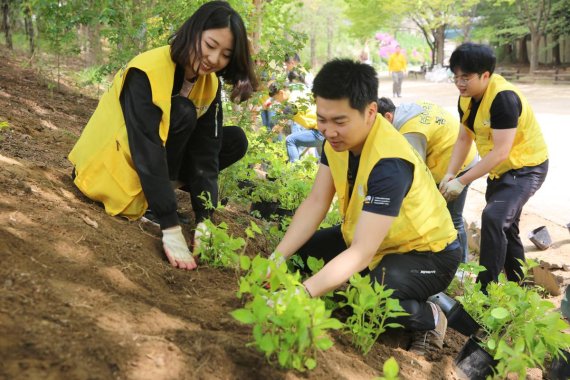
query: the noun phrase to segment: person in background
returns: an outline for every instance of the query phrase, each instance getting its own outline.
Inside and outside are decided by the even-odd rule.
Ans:
[[[427,165],[437,185],[442,181],[451,157],[453,147],[459,133],[460,125],[458,119],[439,106],[429,102],[405,103],[396,107],[390,99],[383,97],[378,99],[378,112],[386,118],[406,139],[419,154]],[[447,207],[450,212],[453,223],[457,231],[463,254],[463,262],[467,262],[469,249],[463,218],[463,211],[468,189],[467,185],[457,198],[448,202]],[[466,159],[457,175],[460,176],[478,162],[478,157],[475,146],[472,144]]]
[[[325,260],[324,268],[303,282],[308,294],[317,297],[341,286],[354,274],[370,275],[370,279],[394,290],[392,297],[397,298],[409,316],[397,321],[413,332],[410,350],[422,356],[429,351],[442,348],[448,321],[439,306],[427,301],[428,297],[446,289],[453,278],[461,259],[461,249],[449,213],[429,171],[418,155],[400,134],[377,111],[378,78],[374,68],[369,65],[344,59],[331,61],[325,64],[315,78],[313,89],[317,110],[318,128],[326,139],[321,160],[311,192],[297,210],[285,235],[271,257],[279,265],[295,253],[305,260],[310,256]],[[316,230],[329,210],[336,193],[344,221],[338,226]]]
[[[237,103],[248,99],[256,89],[257,84],[243,20],[226,1],[212,1],[201,6],[171,37],[168,45],[145,52],[132,59],[114,78],[111,88],[102,97],[95,111],[69,155],[69,159],[74,167],[74,184],[88,197],[103,204],[109,215],[121,215],[135,221],[145,215],[160,225],[164,251],[172,266],[184,269],[195,269],[196,265],[181,229],[174,187],[190,192],[192,205],[198,226],[194,239],[194,245],[198,243],[201,222],[212,214],[199,197],[204,193],[216,206],[218,196],[217,180],[219,171],[239,160],[247,151],[247,140],[243,131],[237,127],[223,127],[220,75],[232,88],[230,98]]]
[[[282,114],[285,118],[279,125],[274,128],[274,131],[279,133],[283,130],[282,126],[286,126],[291,130],[285,139],[286,148],[290,162],[294,162],[300,159],[302,153],[301,148],[318,148],[323,144],[324,136],[317,130],[316,112],[314,103],[311,95],[306,87],[303,83],[303,77],[293,71],[289,73],[290,83],[282,85],[276,82],[270,86],[270,92],[272,100],[281,105]]]
[[[388,62],[388,69],[392,76],[393,84],[393,97],[401,97],[402,84],[404,76],[406,72],[407,65],[407,61],[405,55],[401,52],[401,48],[398,44],[395,49],[395,52],[390,55]]]
[[[303,77],[305,85],[309,88],[313,87],[312,86],[313,80],[313,75],[300,64],[301,61],[299,56],[297,53],[287,54],[284,61],[285,67],[285,71],[287,78],[291,72],[295,71],[299,75]]]
[[[509,281],[519,281],[523,274],[520,261],[525,261],[524,249],[519,234],[519,222],[523,207],[532,195],[540,188],[546,177],[548,169],[548,151],[541,129],[527,100],[516,87],[494,72],[496,59],[491,47],[472,43],[465,43],[456,48],[450,58],[450,68],[454,74],[454,81],[459,91],[458,108],[462,125],[445,175],[440,184],[440,192],[449,200],[458,197],[466,185],[483,176],[488,174],[485,198],[487,203],[482,213],[481,226],[480,264],[487,269],[479,274],[477,280],[481,282],[483,292],[489,282],[496,281],[503,268]],[[481,160],[460,177],[456,176],[465,159],[474,140]]]

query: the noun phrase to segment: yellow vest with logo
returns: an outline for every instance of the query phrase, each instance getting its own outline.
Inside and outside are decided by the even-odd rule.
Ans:
[[[110,88],[102,97],[95,111],[68,157],[75,168],[76,177],[74,181],[77,187],[89,198],[104,204],[106,212],[111,215],[122,215],[132,219],[137,219],[143,215],[148,206],[140,181],[132,160],[124,117],[119,99],[127,73],[130,68],[136,68],[145,72],[149,80],[152,92],[152,102],[162,110],[162,117],[158,128],[160,139],[165,146],[170,125],[170,110],[176,64],[171,59],[169,46],[164,46],[143,53],[132,59],[127,66],[116,74]],[[199,77],[189,95],[196,107],[198,117],[203,115],[215,98],[219,83],[216,75],[213,73],[208,75]]]
[[[399,214],[395,219],[369,266],[370,270],[376,267],[384,255],[395,253],[405,253],[413,250],[439,252],[458,237],[444,199],[438,191],[431,174],[421,158],[405,139],[386,119],[378,115],[364,145],[352,194],[349,199],[347,178],[349,151],[335,152],[327,142],[324,146],[343,218],[342,233],[347,246],[351,245],[355,228],[361,213],[367,191],[368,178],[376,163],[382,158],[400,158],[412,163],[414,167],[413,180],[410,190],[404,198]]]
[[[480,157],[485,157],[493,148],[490,111],[493,100],[499,92],[509,90],[514,92],[519,96],[522,106],[522,111],[518,121],[517,129],[511,150],[507,159],[492,169],[489,173],[489,179],[497,179],[504,173],[512,169],[517,169],[527,166],[535,166],[544,162],[548,157],[547,147],[539,125],[525,97],[511,84],[498,74],[492,74],[488,86],[482,98],[473,124],[474,132],[467,129],[475,140]],[[460,106],[463,112],[462,124],[466,125],[469,117],[472,97],[460,97]]]
[[[418,104],[423,108],[423,112],[415,117],[405,122],[399,131],[403,134],[410,133],[418,133],[423,135],[427,140],[426,163],[435,180],[436,184],[439,184],[446,172],[459,131],[460,125],[458,119],[442,108],[435,104],[428,102],[419,102]],[[458,173],[462,171],[468,164],[472,162],[476,155],[476,149],[473,143],[466,159]]]

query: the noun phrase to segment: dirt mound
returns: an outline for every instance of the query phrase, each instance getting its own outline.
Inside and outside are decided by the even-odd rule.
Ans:
[[[453,379],[452,360],[465,338],[449,332],[444,353],[427,361],[399,348],[401,334],[389,334],[364,357],[352,348],[348,338],[340,334],[334,335],[335,347],[319,356],[317,369],[309,373],[279,370],[269,365],[262,355],[246,345],[251,339],[250,330],[233,319],[228,313],[242,305],[236,297],[237,278],[235,273],[201,266],[193,273],[172,269],[163,256],[159,231],[146,228],[142,224],[108,216],[101,207],[85,198],[73,185],[70,178],[71,167],[66,157],[97,104],[97,100],[84,96],[77,90],[67,88],[57,91],[31,69],[24,69],[21,59],[3,50],[0,62],[0,121],[8,121],[9,127],[0,131],[0,259],[0,379],[190,379],[292,379],[296,378],[327,379],[370,379],[379,375],[383,362],[393,355],[400,363],[402,379]],[[250,217],[245,213],[229,206],[216,217],[229,223],[231,232],[241,234]],[[267,242],[262,239],[250,247],[250,254],[267,249]],[[181,194],[182,211],[188,213],[191,203]],[[191,225],[183,228],[190,234]]]

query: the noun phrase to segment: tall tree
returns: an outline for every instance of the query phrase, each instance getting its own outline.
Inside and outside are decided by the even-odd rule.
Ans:
[[[531,40],[530,62],[530,66],[529,70],[531,73],[538,68],[539,46],[541,38],[545,34],[548,24],[552,7],[552,0],[516,0],[515,3],[518,13],[525,22],[530,32]]]
[[[553,62],[556,66],[561,64],[560,49],[560,40],[561,36],[570,36],[570,12],[568,11],[570,8],[570,0],[556,0],[552,5],[552,13],[551,20],[548,25],[547,30],[552,36],[553,44],[552,48]]]
[[[2,0],[1,6],[2,4],[3,23],[2,23],[5,36],[5,39],[7,47],[12,51],[13,47],[11,27],[10,22],[11,24],[10,15],[10,1],[8,0]]]

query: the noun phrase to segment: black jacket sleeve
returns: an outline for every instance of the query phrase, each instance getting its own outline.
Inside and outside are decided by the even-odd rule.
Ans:
[[[139,176],[142,188],[150,208],[159,220],[162,229],[178,225],[177,206],[175,193],[170,183],[166,152],[159,135],[159,127],[162,116],[162,110],[152,102],[152,92],[148,78],[144,72],[137,69],[132,68],[128,71],[120,97],[120,101],[126,125],[131,155],[135,168]]]
[[[221,82],[220,84],[215,99],[204,115],[198,119],[196,127],[189,141],[188,154],[183,181],[188,186],[184,190],[189,190],[191,195],[191,200],[197,223],[211,216],[213,210],[208,210],[205,205],[198,197],[202,194],[208,194],[214,207],[217,207],[218,197],[218,187],[219,157],[223,135],[223,115],[221,99]]]

